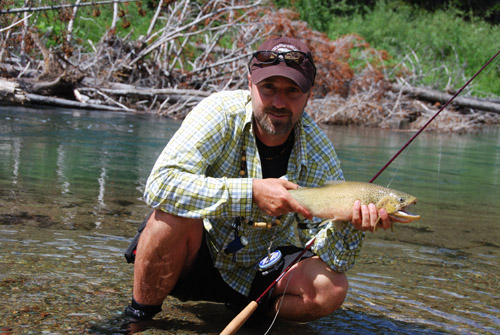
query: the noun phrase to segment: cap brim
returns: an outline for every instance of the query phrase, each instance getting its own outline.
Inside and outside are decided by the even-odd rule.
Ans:
[[[307,79],[303,73],[292,67],[288,66],[281,62],[276,65],[267,66],[263,67],[252,66],[251,78],[253,83],[257,84],[266,79],[275,76],[279,76],[287,78],[291,80],[297,84],[303,93],[308,92],[312,85],[309,79]]]

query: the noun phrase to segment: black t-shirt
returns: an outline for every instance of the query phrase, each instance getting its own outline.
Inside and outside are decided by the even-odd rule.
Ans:
[[[257,138],[257,145],[261,161],[262,170],[263,174],[263,178],[278,178],[286,174],[287,170],[288,162],[293,146],[294,140],[293,131],[285,142],[278,146],[269,147],[264,144]]]

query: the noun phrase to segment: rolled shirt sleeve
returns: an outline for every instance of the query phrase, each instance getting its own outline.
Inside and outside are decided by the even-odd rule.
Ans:
[[[243,128],[236,125],[243,125],[237,119],[246,116],[236,112],[240,109],[245,109],[245,104],[233,103],[231,99],[224,101],[224,95],[212,95],[203,101],[189,113],[179,129],[166,146],[158,158],[148,179],[144,194],[144,199],[152,208],[159,209],[175,215],[193,218],[206,218],[246,216],[252,211],[252,179],[244,178],[238,178],[238,168],[241,157],[240,151]],[[241,92],[241,99],[246,102],[248,98]]]

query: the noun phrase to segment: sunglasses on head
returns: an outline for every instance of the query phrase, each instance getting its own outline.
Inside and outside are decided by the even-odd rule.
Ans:
[[[296,65],[301,65],[307,58],[314,67],[314,65],[309,55],[303,52],[299,51],[278,52],[272,51],[258,51],[253,54],[253,58],[255,58],[259,63],[264,64],[274,64],[280,61],[284,61],[287,65],[291,66]]]
[[[259,62],[255,65],[271,65],[279,63],[281,61],[285,62],[285,64],[292,67],[302,65],[308,59],[313,69],[313,78],[316,74],[316,68],[312,59],[310,55],[301,51],[276,52],[274,51],[258,51],[252,54],[249,64],[249,70],[253,57]]]

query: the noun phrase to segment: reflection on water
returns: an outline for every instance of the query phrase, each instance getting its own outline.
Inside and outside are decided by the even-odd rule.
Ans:
[[[132,268],[124,262],[123,251],[147,210],[141,199],[144,184],[156,157],[178,126],[179,122],[148,116],[66,110],[37,110],[0,106],[0,291],[4,305],[0,320],[0,329],[15,334],[42,333],[81,333],[108,334],[124,332],[127,327],[121,323],[121,313],[131,297]],[[423,133],[375,182],[419,196],[419,202],[413,211],[422,215],[422,219],[410,225],[397,224],[395,232],[379,232],[367,236],[358,264],[348,273],[351,287],[344,308],[328,317],[305,325],[275,324],[269,334],[299,333],[304,334],[440,334],[444,333],[477,334],[500,334],[499,281],[499,231],[497,227],[500,210],[500,136],[497,131],[482,134],[458,136]],[[337,149],[347,179],[368,181],[413,134],[375,129],[324,127]],[[210,303],[184,303],[171,299],[164,306],[164,311],[149,327],[164,333],[218,333],[233,316],[224,306]],[[242,334],[264,333],[269,324],[264,329],[244,328]]]
[[[59,228],[89,229],[123,227],[123,219],[135,219],[146,211],[140,198],[147,177],[156,157],[179,123],[171,120],[114,113],[85,112],[79,111],[26,110],[22,109],[10,110],[4,107],[0,113],[0,177],[1,196],[9,200],[9,210],[4,212],[15,216],[25,212],[47,217],[44,224]],[[31,210],[33,206],[37,207],[36,211]]]

